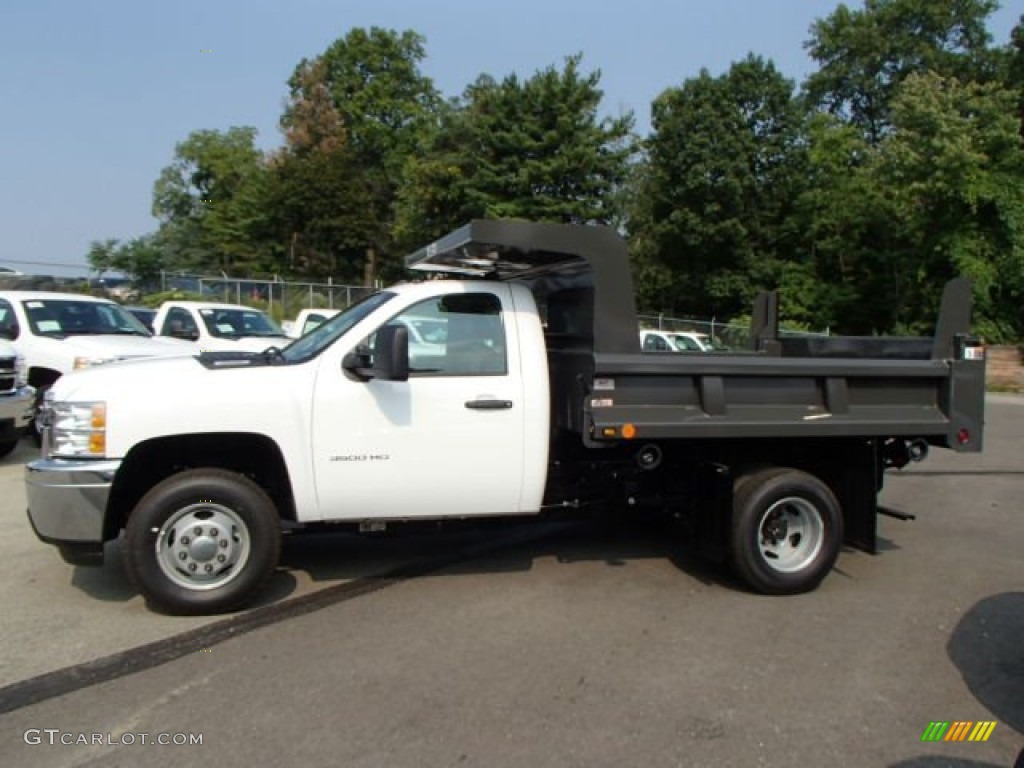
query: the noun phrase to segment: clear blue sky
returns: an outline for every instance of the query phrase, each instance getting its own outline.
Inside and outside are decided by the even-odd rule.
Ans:
[[[427,56],[422,68],[446,96],[456,95],[481,72],[501,77],[512,72],[525,76],[582,51],[585,70],[601,69],[606,112],[634,111],[639,132],[648,132],[650,103],[659,92],[697,74],[703,66],[718,75],[750,51],[771,59],[786,76],[800,82],[812,67],[802,47],[812,22],[836,9],[839,0],[278,0],[0,0],[0,153],[0,264],[35,273],[40,269],[23,262],[83,264],[90,240],[134,237],[156,229],[150,213],[152,187],[161,169],[171,162],[175,145],[193,130],[256,126],[263,149],[280,145],[277,123],[287,91],[285,82],[301,58],[315,56],[354,26],[417,30],[426,37]],[[1005,43],[1021,9],[1004,9],[995,16],[991,29],[997,44]]]

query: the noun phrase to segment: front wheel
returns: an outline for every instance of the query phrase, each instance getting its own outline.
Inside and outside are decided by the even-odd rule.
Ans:
[[[272,575],[279,559],[281,536],[279,519],[274,504],[260,486],[240,474],[218,469],[196,469],[178,473],[156,485],[140,500],[129,518],[125,533],[125,562],[128,575],[151,607],[166,613],[192,615],[225,612],[236,608],[252,598]]]
[[[4,458],[11,454],[17,447],[19,443],[19,439],[16,439],[0,442],[0,459]]]
[[[794,594],[814,590],[832,568],[838,556],[843,538],[840,506],[830,488],[814,476],[798,470],[772,467],[741,476],[735,483],[731,542],[733,566],[738,575],[754,590],[767,594]]]

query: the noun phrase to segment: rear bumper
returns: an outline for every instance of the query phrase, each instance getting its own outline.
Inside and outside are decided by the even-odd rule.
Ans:
[[[105,521],[107,502],[114,477],[120,465],[120,460],[80,460],[40,459],[26,465],[25,479],[30,523],[38,538],[59,548],[64,559],[75,564],[98,564],[102,562]]]

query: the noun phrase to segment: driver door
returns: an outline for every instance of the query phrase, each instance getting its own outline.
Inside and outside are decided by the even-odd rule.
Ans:
[[[410,375],[408,381],[357,381],[330,363],[319,370],[313,404],[313,450],[318,501],[323,519],[369,519],[492,515],[519,512],[523,478],[524,417],[523,394],[516,329],[511,319],[512,297],[508,286],[491,285],[432,298],[416,303],[388,321],[410,327],[430,320],[439,331],[428,341],[410,333]],[[372,350],[372,334],[360,343]]]

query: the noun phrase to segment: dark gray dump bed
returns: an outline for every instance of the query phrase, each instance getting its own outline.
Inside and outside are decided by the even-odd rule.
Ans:
[[[589,444],[632,439],[822,437],[920,438],[961,451],[982,450],[985,371],[983,347],[970,336],[971,288],[960,278],[947,284],[934,337],[924,339],[831,337],[820,340],[779,338],[775,294],[760,296],[753,313],[751,350],[732,353],[645,354],[640,351],[637,317],[625,241],[605,227],[477,220],[406,258],[411,269],[526,282],[531,286],[545,319],[552,390],[552,418],[555,429],[578,433]]]

